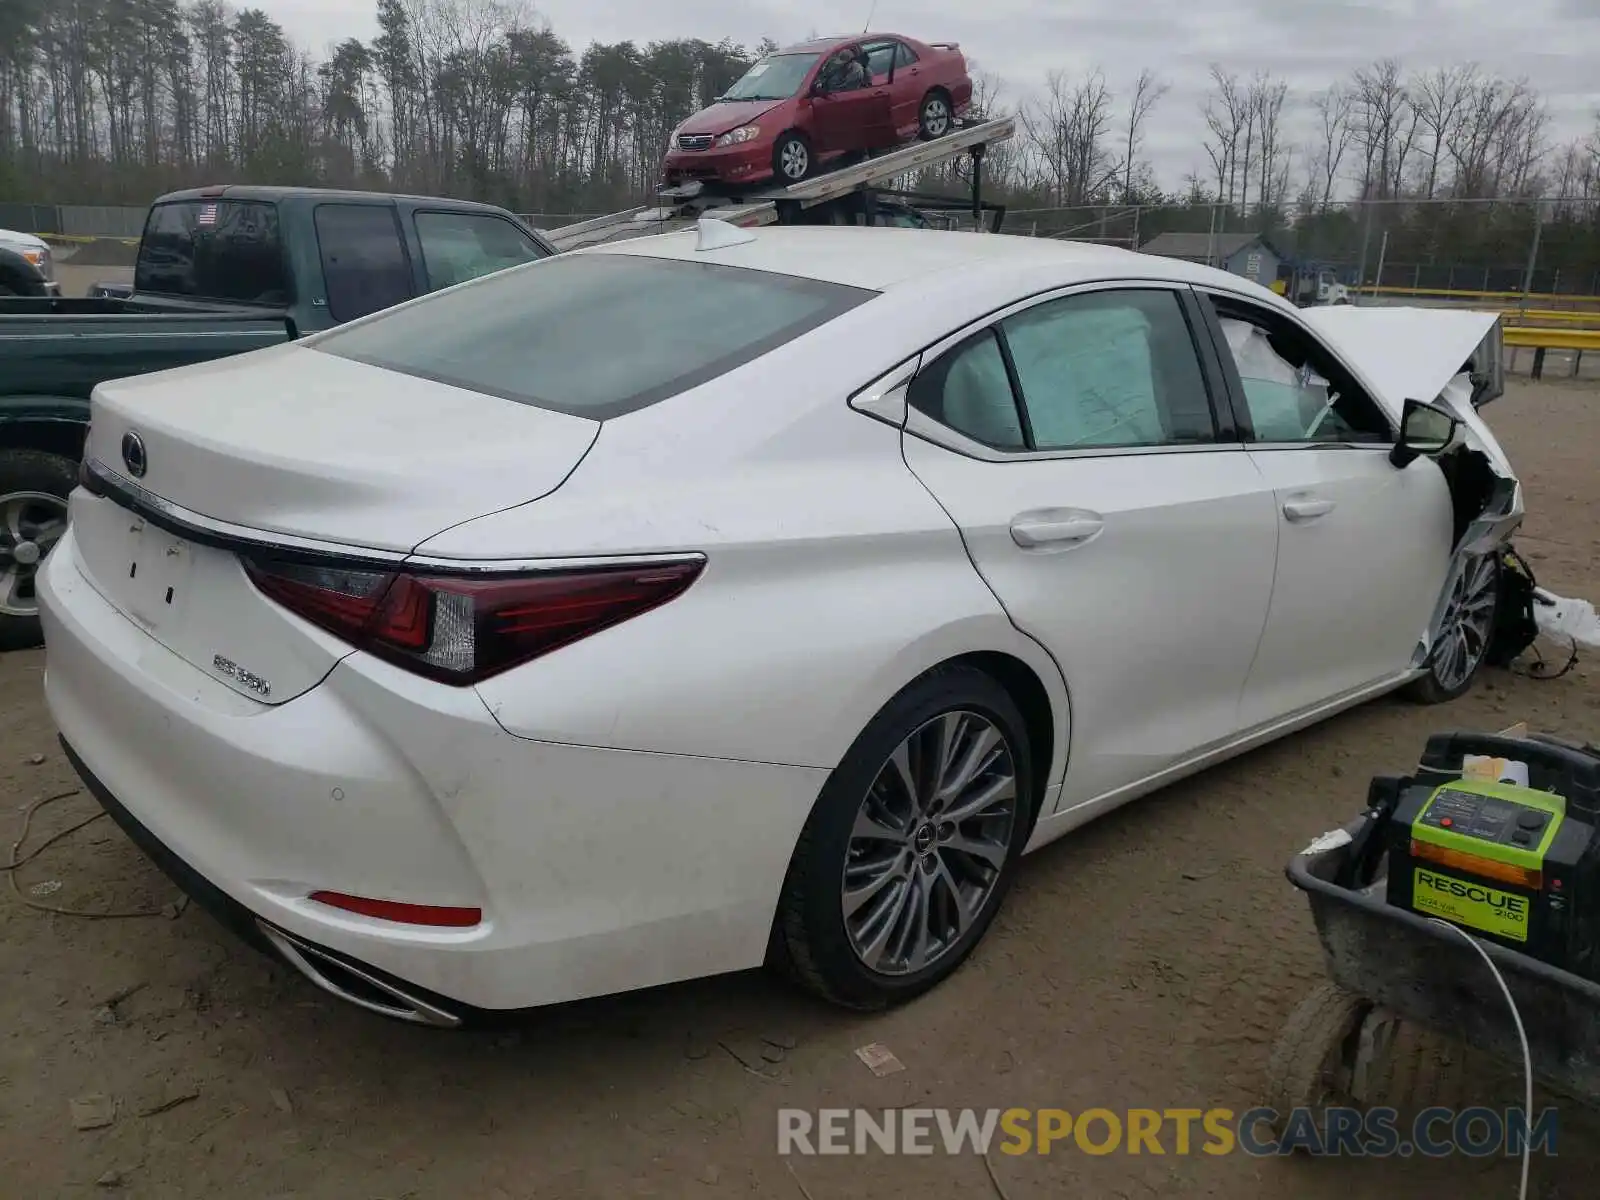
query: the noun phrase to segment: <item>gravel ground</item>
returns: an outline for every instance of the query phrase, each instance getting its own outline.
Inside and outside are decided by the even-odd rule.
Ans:
[[[196,909],[171,916],[174,891],[107,820],[91,822],[16,872],[20,895],[92,912],[154,911],[158,916],[98,919],[43,914],[0,896],[0,1140],[1,1196],[448,1198],[659,1196],[865,1197],[1002,1195],[975,1156],[779,1159],[774,1141],[778,1107],[885,1106],[1247,1108],[1262,1100],[1269,1047],[1290,1010],[1323,974],[1305,903],[1282,879],[1283,862],[1311,837],[1358,812],[1370,774],[1408,768],[1432,729],[1498,729],[1517,720],[1567,735],[1600,733],[1600,674],[1588,659],[1556,682],[1491,671],[1468,697],[1441,711],[1381,700],[1128,807],[1032,857],[986,945],[947,985],[909,1007],[872,1019],[824,1010],[757,972],[549,1011],[507,1030],[444,1034],[395,1025],[333,1003],[285,969],[239,946]],[[1301,1198],[1335,1200],[1431,1194],[1514,1197],[1517,1164],[1503,1160],[1273,1160],[1177,1153],[1169,1137],[1166,1154],[994,1156],[1004,1196]],[[1531,517],[1519,542],[1544,583],[1560,593],[1600,599],[1600,389],[1564,381],[1514,387],[1490,412],[1526,482]],[[75,786],[40,699],[41,652],[0,656],[0,811],[17,823],[29,802]],[[1533,1196],[1592,1197],[1600,1120],[1564,1104],[1559,1157],[1535,1160]],[[1519,1102],[1520,1081],[1474,1066],[1469,1100],[1502,1107]],[[81,794],[42,811],[29,845],[97,811]],[[906,1065],[901,1073],[875,1078],[852,1053],[867,1042],[886,1043]],[[71,1101],[98,1094],[115,1103],[109,1127],[75,1129]]]

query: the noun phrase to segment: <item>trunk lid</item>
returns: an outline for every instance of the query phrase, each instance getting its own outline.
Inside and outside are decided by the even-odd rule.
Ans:
[[[146,470],[136,483],[155,496],[201,515],[263,532],[403,552],[456,523],[538,498],[557,487],[584,456],[597,435],[599,423],[378,368],[295,344],[181,369],[112,381],[95,388],[86,455],[126,477],[123,437],[136,434],[144,448]]]
[[[186,516],[169,505],[263,535],[265,540],[307,538],[351,548],[402,554],[454,524],[541,497],[559,486],[593,444],[599,423],[395,373],[298,346],[285,346],[206,365],[106,383],[95,390],[87,456],[115,473],[148,506],[171,518],[166,529],[113,498],[79,488],[72,498],[71,523],[79,572],[107,601],[173,654],[260,704],[280,704],[315,686],[351,647],[268,600],[250,582],[236,552],[181,534]],[[144,471],[137,479],[124,454],[124,436],[132,434],[143,444]],[[161,674],[161,655],[151,655],[146,666]]]

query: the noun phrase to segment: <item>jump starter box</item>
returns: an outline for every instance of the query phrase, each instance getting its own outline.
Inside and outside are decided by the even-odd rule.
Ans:
[[[1374,784],[1377,791],[1389,790],[1387,901],[1394,906],[1456,924],[1480,937],[1586,978],[1600,980],[1600,751],[1543,738],[1451,733],[1430,737],[1416,775]],[[1499,760],[1513,768],[1495,779],[1469,769],[1475,762]]]

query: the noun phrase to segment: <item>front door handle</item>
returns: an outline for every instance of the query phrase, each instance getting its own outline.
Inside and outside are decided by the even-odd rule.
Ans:
[[[1020,547],[1026,549],[1040,549],[1061,548],[1084,544],[1098,536],[1104,528],[1104,521],[1099,515],[1082,510],[1064,509],[1052,509],[1020,514],[1011,521],[1010,530],[1013,541]]]
[[[1290,522],[1305,522],[1325,516],[1335,508],[1335,502],[1325,499],[1299,499],[1286,502],[1283,506],[1284,515]]]

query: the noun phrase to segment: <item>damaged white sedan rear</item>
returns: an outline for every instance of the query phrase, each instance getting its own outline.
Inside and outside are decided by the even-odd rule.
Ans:
[[[384,1014],[433,1024],[775,962],[830,1000],[866,1009],[912,997],[954,971],[989,927],[1022,855],[1120,802],[1374,696],[1404,687],[1435,703],[1468,689],[1494,629],[1500,547],[1522,518],[1519,486],[1477,411],[1501,386],[1494,317],[1350,309],[1306,314],[1235,276],[1166,259],[1041,239],[820,227],[743,232],[706,221],[698,231],[602,246],[471,282],[282,348],[100,386],[70,529],[41,573],[49,703],[77,769],[129,834],[212,910],[329,991]]]

